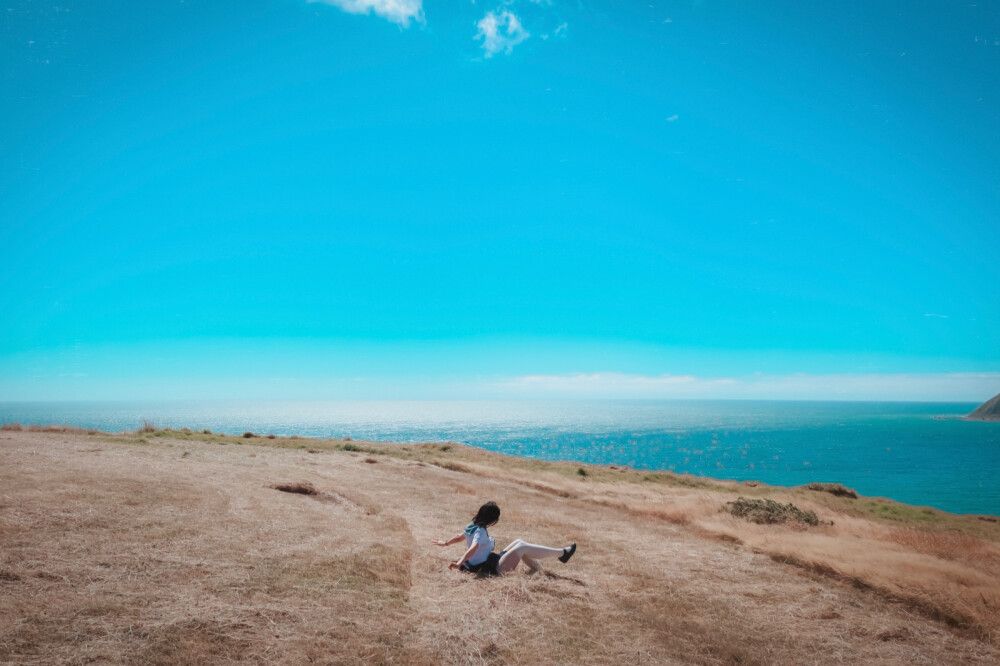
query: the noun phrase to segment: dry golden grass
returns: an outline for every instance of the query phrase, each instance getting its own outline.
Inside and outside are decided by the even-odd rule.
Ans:
[[[457,445],[394,445],[360,442],[230,437],[201,432],[156,430],[118,436],[6,429],[0,435],[0,663],[215,663],[600,664],[999,663],[1000,653],[992,643],[1000,626],[1000,527],[995,523],[801,489],[781,489],[605,467],[564,464],[513,459]],[[547,561],[544,573],[481,580],[446,569],[461,550],[431,546],[430,539],[455,534],[484,499],[496,499],[504,513],[492,531],[500,546],[517,537],[556,546],[575,540],[581,547],[569,566]],[[739,495],[768,498],[816,512],[822,523],[817,527],[750,524],[722,508]],[[278,485],[315,492],[279,492]]]
[[[77,434],[96,435],[101,433],[94,429],[86,429],[73,426],[59,425],[23,425],[19,423],[5,423],[0,426],[0,431],[13,432],[37,432],[56,433]]]

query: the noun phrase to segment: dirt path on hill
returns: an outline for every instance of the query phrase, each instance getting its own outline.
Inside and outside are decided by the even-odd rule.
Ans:
[[[875,594],[813,575],[663,521],[625,514],[620,510],[532,489],[516,483],[363,452],[301,450],[157,439],[144,444],[96,435],[0,432],[0,663],[435,663],[902,664],[1000,664],[1000,652],[985,642],[957,635],[938,623]],[[430,545],[431,539],[458,533],[481,502],[491,498],[502,506],[501,522],[491,530],[500,548],[514,538],[555,546],[578,541],[579,552],[568,565],[545,560],[545,572],[530,577],[522,570],[500,579],[479,579],[447,570],[447,562],[460,554],[460,545],[447,550]],[[272,488],[279,483],[311,483],[317,495],[292,494]]]

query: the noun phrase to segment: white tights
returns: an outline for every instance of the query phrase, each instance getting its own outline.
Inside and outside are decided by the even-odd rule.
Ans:
[[[497,566],[498,573],[503,574],[513,571],[522,560],[530,568],[535,571],[541,569],[537,559],[558,557],[564,554],[564,549],[553,548],[527,543],[520,539],[516,539],[508,545],[505,552],[501,557]]]

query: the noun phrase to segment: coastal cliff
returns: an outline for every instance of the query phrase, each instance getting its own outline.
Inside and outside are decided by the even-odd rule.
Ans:
[[[966,417],[967,420],[988,421],[1000,421],[1000,393],[978,407]]]

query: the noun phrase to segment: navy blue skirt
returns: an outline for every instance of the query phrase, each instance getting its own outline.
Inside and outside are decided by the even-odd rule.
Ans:
[[[489,576],[495,576],[499,575],[497,568],[501,557],[505,551],[498,554],[490,552],[486,560],[481,563],[475,565],[471,565],[467,562],[463,563],[461,567],[462,571]]]

